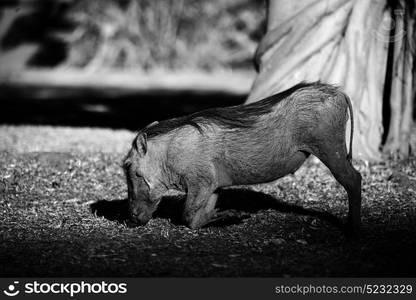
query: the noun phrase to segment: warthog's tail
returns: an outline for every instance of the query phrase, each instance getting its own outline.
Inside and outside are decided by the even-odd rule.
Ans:
[[[349,153],[347,154],[347,158],[351,163],[352,159],[352,153],[353,141],[354,123],[353,110],[351,101],[349,97],[345,94],[344,95],[345,99],[347,103],[351,120],[350,137],[350,142]]]

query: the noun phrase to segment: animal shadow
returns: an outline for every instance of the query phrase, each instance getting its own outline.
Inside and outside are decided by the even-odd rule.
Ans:
[[[129,216],[128,203],[128,199],[115,199],[113,200],[100,200],[90,205],[91,212],[99,217],[103,217],[108,220],[113,221],[133,227],[138,226],[131,222]],[[181,224],[181,214],[183,206],[183,197],[173,196],[167,196],[162,199],[157,210],[152,216],[158,218],[170,219],[173,224],[177,225]]]
[[[100,200],[90,205],[91,212],[97,216],[106,218],[107,220],[114,221],[121,223],[127,223],[129,219],[128,208],[128,204],[127,199],[121,199],[117,200]]]
[[[292,213],[305,216],[311,216],[330,223],[343,231],[345,230],[344,226],[340,219],[330,213],[302,207],[298,205],[286,203],[272,196],[256,191],[245,189],[230,188],[219,191],[219,196],[217,205],[218,211],[238,211],[242,214],[239,221],[238,217],[234,219],[240,222],[250,214],[256,213],[261,210],[273,209],[282,213]],[[209,226],[218,226],[232,224],[227,219],[212,223]]]
[[[273,209],[283,213],[292,213],[300,215],[316,217],[333,225],[342,231],[346,230],[339,218],[327,212],[318,211],[297,205],[286,203],[269,195],[259,192],[247,189],[235,188],[229,188],[217,191],[219,195],[216,209],[225,216],[206,225],[209,227],[221,227],[241,223],[244,219],[249,218],[251,214],[255,213],[261,210]],[[129,221],[128,206],[127,199],[119,199],[117,200],[100,200],[90,205],[91,211],[98,216],[102,216],[110,221],[114,221],[125,224],[129,226],[136,226]],[[184,196],[166,196],[161,201],[158,208],[152,217],[168,219],[175,225],[183,225],[181,218],[183,210],[184,200]]]

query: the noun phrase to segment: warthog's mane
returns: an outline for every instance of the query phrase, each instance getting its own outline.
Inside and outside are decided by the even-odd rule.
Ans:
[[[276,104],[289,96],[296,91],[302,88],[314,86],[319,87],[327,86],[316,82],[310,83],[302,82],[282,92],[256,102],[246,105],[242,105],[208,109],[204,110],[185,116],[161,121],[155,125],[150,126],[141,130],[138,134],[146,133],[148,138],[150,138],[168,133],[177,128],[187,125],[193,126],[195,128],[201,133],[203,133],[203,127],[207,125],[217,125],[228,129],[245,128],[253,127],[258,120],[259,116],[270,113]]]

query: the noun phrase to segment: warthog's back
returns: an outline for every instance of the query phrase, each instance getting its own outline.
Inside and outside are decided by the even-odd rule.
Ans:
[[[214,108],[201,111],[187,116],[161,121],[156,125],[145,129],[146,134],[150,138],[160,135],[167,134],[184,126],[189,125],[193,127],[203,134],[205,128],[214,126],[231,130],[257,128],[265,118],[275,118],[275,121],[282,120],[294,120],[296,113],[301,118],[308,120],[312,115],[321,112],[330,113],[340,113],[339,109],[344,112],[346,105],[344,99],[345,95],[332,85],[317,83],[301,83],[287,90],[259,101],[246,105],[242,105],[219,108]],[[342,101],[335,101],[338,99]]]

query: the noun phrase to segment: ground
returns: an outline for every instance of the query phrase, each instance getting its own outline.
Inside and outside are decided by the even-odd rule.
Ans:
[[[295,277],[326,276],[365,277],[369,276],[416,277],[416,258],[414,254],[416,243],[416,158],[399,161],[392,160],[379,163],[353,162],[363,176],[362,234],[359,240],[350,240],[345,235],[340,222],[344,222],[347,212],[346,194],[324,166],[315,159],[308,160],[296,173],[269,184],[224,190],[219,201],[219,208],[229,210],[234,217],[206,228],[192,231],[179,223],[180,197],[172,195],[166,199],[156,217],[145,226],[130,227],[126,219],[126,185],[120,164],[134,134],[129,131],[79,128],[12,126],[0,126],[0,276],[172,276],[176,277],[237,276],[263,277],[276,276]]]

